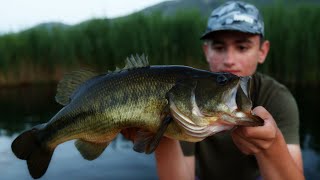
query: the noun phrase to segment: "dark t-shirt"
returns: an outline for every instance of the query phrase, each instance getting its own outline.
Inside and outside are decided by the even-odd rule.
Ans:
[[[233,142],[229,131],[227,132],[219,133],[209,137],[200,142],[196,143],[180,142],[185,156],[196,155],[196,168],[197,166],[196,174],[201,180],[206,179],[243,179],[247,180],[252,179],[256,179],[260,175],[256,160],[254,156],[241,153]],[[286,87],[268,76],[260,73],[253,74],[253,83],[251,89],[251,98],[253,103],[253,107],[262,106],[266,108],[271,114],[275,120],[285,139],[287,144],[299,144],[299,116],[296,101]]]

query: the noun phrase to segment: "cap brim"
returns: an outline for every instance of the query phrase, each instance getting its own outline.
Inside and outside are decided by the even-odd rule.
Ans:
[[[225,26],[218,28],[213,29],[204,33],[200,38],[202,40],[206,39],[213,33],[217,31],[238,31],[246,33],[257,34],[259,34],[263,36],[263,34],[262,34],[258,31],[253,29],[249,29],[241,27],[238,27],[234,25],[230,26]]]

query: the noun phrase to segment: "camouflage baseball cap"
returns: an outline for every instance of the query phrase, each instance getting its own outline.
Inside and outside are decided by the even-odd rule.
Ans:
[[[238,31],[251,33],[256,34],[260,34],[264,37],[264,24],[263,19],[259,11],[254,5],[239,1],[230,1],[223,4],[217,8],[213,10],[209,18],[206,31],[202,36],[201,39],[206,39],[211,32],[222,30],[234,30]]]

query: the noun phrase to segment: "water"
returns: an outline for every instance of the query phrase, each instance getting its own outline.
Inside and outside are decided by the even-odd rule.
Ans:
[[[0,89],[0,112],[1,116],[0,125],[0,179],[8,180],[19,179],[32,179],[29,173],[25,162],[18,159],[12,154],[10,146],[14,138],[23,131],[37,124],[45,122],[62,107],[54,102],[54,98],[56,85],[49,85],[29,86],[17,88],[4,88]],[[109,179],[157,179],[154,154],[148,155],[137,153],[132,150],[132,143],[126,140],[122,136],[118,136],[108,147],[102,155],[95,160],[91,161],[84,160],[74,146],[74,141],[67,142],[58,146],[54,153],[48,169],[42,179]],[[300,109],[301,129],[301,145],[303,152],[304,168],[306,179],[320,179],[320,132],[318,128],[320,124],[317,112],[319,111],[317,106],[320,99],[318,92],[320,92],[320,87],[293,87],[292,85],[291,90],[296,98]]]
[[[138,180],[145,179],[157,179],[155,160],[153,154],[149,155],[139,153],[132,151],[132,143],[128,141],[122,136],[118,136],[108,147],[100,157],[95,160],[91,161],[84,160],[74,146],[74,141],[70,141],[62,144],[57,147],[54,153],[48,169],[42,179],[48,180],[57,179],[108,179],[112,180],[127,179],[134,179]],[[33,179],[29,174],[26,162],[18,159],[14,156],[11,150],[11,144],[15,137],[24,130],[28,129],[37,124],[45,122],[62,107],[54,102],[55,89],[55,85],[38,86],[4,89],[0,89],[0,111],[1,115],[0,126],[0,179],[8,180],[25,179]]]

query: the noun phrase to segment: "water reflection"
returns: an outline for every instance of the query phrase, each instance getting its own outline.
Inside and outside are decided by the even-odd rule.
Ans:
[[[10,136],[16,132],[20,132],[26,129],[26,126],[31,126],[35,125],[39,123],[47,122],[50,118],[53,115],[62,107],[53,101],[54,100],[56,85],[54,84],[50,84],[48,85],[24,86],[17,88],[13,87],[7,88],[0,88],[0,111],[1,115],[0,128],[5,130],[5,135]]]
[[[37,124],[46,122],[62,107],[54,101],[56,85],[53,84],[49,85],[41,85],[28,87],[12,88],[4,88],[0,89],[0,112],[1,116],[0,125],[0,171],[1,179],[31,179],[25,161],[18,160],[12,153],[10,146],[14,138],[23,131],[32,127]],[[67,142],[59,145],[55,151],[48,169],[42,179],[142,179],[157,179],[154,156],[137,153],[132,150],[132,143],[125,140],[122,136],[118,136],[98,159],[91,161],[84,160],[74,146],[73,141]],[[300,127],[301,143],[303,154],[305,173],[307,179],[320,179],[320,132],[318,128],[320,125],[317,114],[320,97],[317,93],[320,92],[320,86],[304,87],[291,86],[291,90],[296,98],[299,106],[301,123]]]
[[[39,123],[47,122],[62,106],[55,103],[53,98],[55,94],[55,85],[40,85],[38,86],[3,89],[0,90],[0,111],[1,115],[0,128],[0,179],[12,180],[19,179],[33,179],[29,174],[26,162],[17,159],[11,151],[11,144],[15,137],[23,131],[30,128]],[[157,179],[154,156],[137,153],[132,150],[132,143],[124,139],[120,134],[108,147],[100,157],[93,161],[84,160],[74,146],[74,141],[70,141],[62,144],[57,147],[54,153],[48,169],[42,179],[133,179]]]
[[[100,157],[93,161],[88,161],[83,159],[74,146],[74,141],[70,141],[62,144],[57,147],[54,153],[48,169],[42,179],[118,179],[157,179],[156,174],[154,160],[154,156],[137,153],[131,150],[131,142],[124,141],[122,136],[118,136],[110,145]],[[0,164],[1,178],[8,180],[11,179],[32,179],[30,175],[25,161],[18,160],[11,151],[10,146],[16,135],[11,137],[3,136],[0,137]]]

